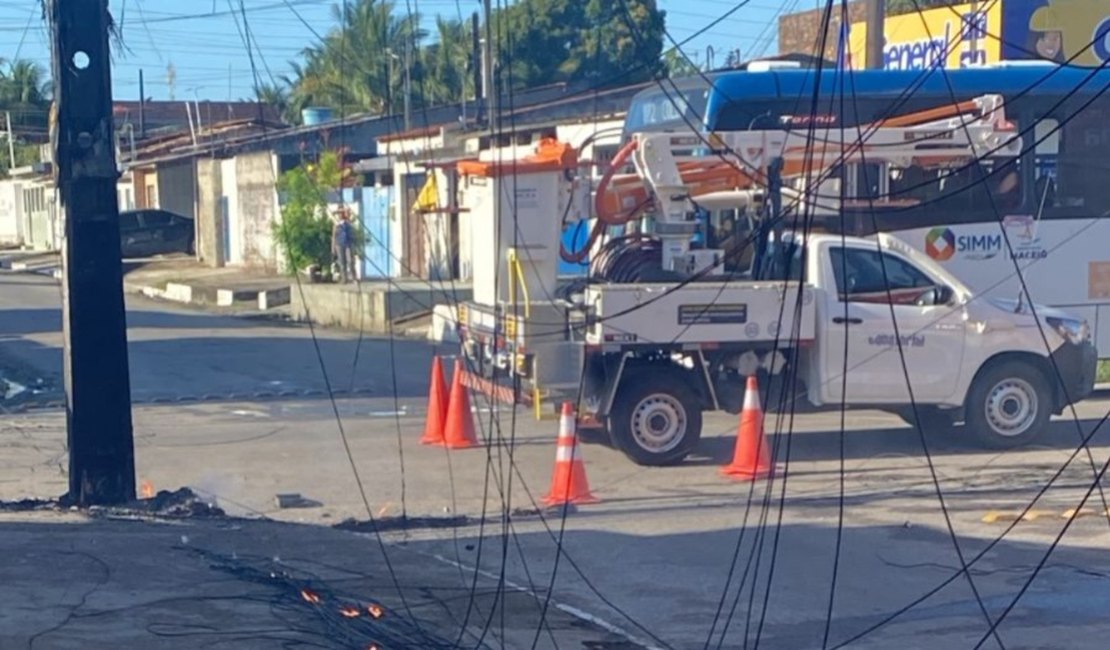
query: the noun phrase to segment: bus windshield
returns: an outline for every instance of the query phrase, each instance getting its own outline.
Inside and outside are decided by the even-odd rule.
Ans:
[[[635,132],[681,128],[690,128],[692,124],[701,127],[704,123],[704,118],[711,87],[710,82],[705,78],[699,76],[669,81],[663,81],[636,95],[632,100],[624,125],[624,138]]]

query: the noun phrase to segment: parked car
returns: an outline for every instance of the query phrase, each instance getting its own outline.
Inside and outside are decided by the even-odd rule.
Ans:
[[[121,253],[124,258],[147,257],[160,254],[177,253],[193,254],[195,233],[193,219],[163,210],[153,209],[143,209],[120,212]]]

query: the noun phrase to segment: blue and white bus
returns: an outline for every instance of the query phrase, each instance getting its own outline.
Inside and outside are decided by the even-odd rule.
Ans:
[[[706,132],[815,128],[822,137],[841,138],[828,132],[842,129],[846,143],[858,139],[858,126],[949,106],[986,94],[1000,94],[1006,101],[1006,116],[1022,134],[1024,154],[1018,158],[985,160],[958,171],[887,167],[844,171],[842,213],[818,226],[855,235],[889,232],[937,260],[981,294],[1014,300],[1022,291],[1015,261],[1034,302],[1064,308],[1086,318],[1094,329],[1095,342],[1103,355],[1110,356],[1110,70],[1027,63],[957,70],[901,71],[776,70],[727,73],[683,82],[684,94],[699,101],[683,104],[690,114],[642,125],[648,129],[698,127]],[[637,128],[631,119],[645,111],[636,102],[653,100],[644,92],[630,107],[630,131]],[[704,113],[693,114],[704,97]]]

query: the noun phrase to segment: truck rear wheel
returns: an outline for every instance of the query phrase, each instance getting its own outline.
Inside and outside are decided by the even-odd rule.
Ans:
[[[1047,429],[1052,407],[1052,392],[1042,373],[1030,364],[1016,361],[997,363],[988,367],[980,373],[969,392],[966,409],[967,428],[984,444],[993,448],[1010,448],[1024,445],[1039,436]]]
[[[680,463],[697,445],[702,429],[701,404],[688,387],[686,378],[678,372],[650,367],[636,369],[639,374],[630,377],[622,383],[609,415],[609,432],[616,446],[638,464],[646,466],[666,466]]]

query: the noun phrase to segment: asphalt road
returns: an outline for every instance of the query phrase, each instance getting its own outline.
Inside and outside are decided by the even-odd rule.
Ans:
[[[175,307],[136,296],[127,296],[127,314],[132,394],[137,403],[164,401],[318,395],[330,386],[335,392],[414,397],[423,394],[428,378],[408,370],[428,367],[430,347],[420,342],[365,337],[361,342],[356,333],[317,329],[315,343],[308,327],[275,321],[216,315]],[[0,273],[0,375],[42,391],[33,397],[37,401],[58,400],[62,383],[61,295],[56,281],[39,275]],[[397,374],[395,392],[393,367],[406,370]]]
[[[513,629],[485,640],[490,647],[528,648],[545,611],[558,618],[555,629],[541,633],[539,647],[780,648],[1105,648],[1110,629],[1104,606],[1110,599],[1110,518],[1093,478],[1110,456],[1110,432],[1099,427],[1110,408],[1106,396],[1083,402],[1031,448],[1001,452],[977,449],[959,427],[923,434],[886,413],[849,411],[843,432],[839,413],[805,413],[766,420],[777,463],[774,477],[754,483],[733,483],[716,471],[732,457],[736,418],[709,413],[701,447],[680,467],[646,469],[601,444],[584,445],[582,453],[592,489],[602,502],[569,512],[537,512],[537,503],[549,488],[555,451],[556,423],[475,402],[475,421],[485,446],[458,452],[420,445],[428,349],[422,344],[397,344],[400,396],[394,399],[387,340],[363,341],[355,383],[376,393],[338,401],[338,415],[320,398],[255,399],[248,395],[278,381],[304,391],[322,388],[320,366],[307,328],[181,311],[145,301],[131,301],[132,368],[137,394],[155,387],[166,395],[243,394],[243,399],[141,404],[134,411],[138,479],[160,490],[189,486],[238,516],[319,527],[351,519],[379,522],[385,547],[371,535],[352,538],[394,557],[400,586],[415,602],[433,591],[476,605],[473,616],[496,629],[503,619]],[[0,416],[0,500],[61,494],[66,487],[64,414],[56,409]],[[0,351],[16,363],[48,373],[60,364],[56,286],[32,276],[0,276]],[[297,534],[280,528],[247,536],[233,520],[222,528],[227,539],[200,525],[180,524],[180,535],[256,556],[282,557]],[[13,557],[39,548],[45,573],[71,540],[47,528],[9,527],[22,547],[0,550]],[[357,336],[326,330],[319,333],[328,373],[349,382]],[[20,603],[54,602],[67,588],[22,567],[16,576]],[[134,531],[98,544],[96,533],[78,548],[121,568],[143,532]],[[97,588],[90,617],[101,603],[141,601],[154,582],[112,580]],[[120,619],[116,647],[195,648],[196,638],[158,639]],[[4,630],[67,625],[68,609],[12,617]],[[311,557],[353,558],[349,538],[329,533],[316,538]],[[179,554],[170,542],[179,534],[158,529],[157,551],[143,550],[144,567]],[[302,508],[278,508],[275,494],[302,494]],[[204,625],[224,630],[225,618],[197,614]],[[368,571],[382,571],[379,560],[367,560]],[[1077,445],[1090,435],[1089,455]],[[987,623],[1001,620],[995,638]]]

